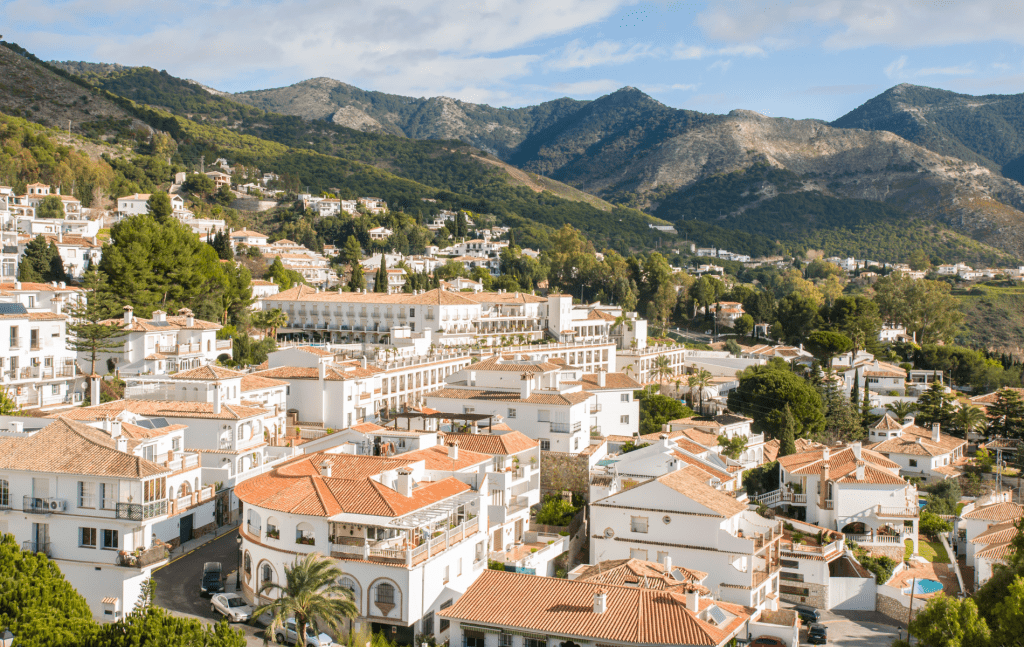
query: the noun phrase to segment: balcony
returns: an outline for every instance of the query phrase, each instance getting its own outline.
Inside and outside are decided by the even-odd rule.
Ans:
[[[42,514],[46,514],[56,512],[64,512],[66,508],[66,501],[62,499],[47,497],[41,497],[23,496],[23,512]]]
[[[879,505],[876,509],[876,516],[880,518],[917,518],[919,515],[919,506],[907,506],[887,507]]]
[[[119,519],[138,521],[166,515],[168,510],[168,500],[163,500],[144,504],[117,502],[115,510],[115,516]]]
[[[131,552],[122,551],[118,553],[117,564],[122,567],[137,568],[141,569],[163,561],[169,559],[169,552],[164,546],[154,546],[149,549]]]
[[[551,432],[556,433],[571,433],[580,431],[582,427],[582,422],[569,423],[551,422],[550,427]]]
[[[592,415],[598,413],[602,411],[602,405],[600,404],[592,404],[589,411]]]
[[[48,542],[40,542],[26,541],[22,543],[22,550],[25,551],[35,553],[42,553],[48,557],[52,557],[51,548],[51,544]]]
[[[202,348],[201,344],[180,344],[178,345],[171,345],[167,346],[163,345],[159,345],[156,347],[158,352],[165,355],[184,355],[197,354],[202,352]]]
[[[215,346],[217,350],[228,350],[232,349],[233,340],[229,339],[227,340],[217,340]]]
[[[443,552],[452,546],[463,541],[479,531],[479,518],[475,517],[453,528],[438,532],[436,536],[422,541],[417,545],[410,547],[399,538],[369,544],[364,541],[360,543],[339,543],[336,538],[331,538],[330,548],[331,556],[336,559],[359,559],[406,566],[416,565]]]

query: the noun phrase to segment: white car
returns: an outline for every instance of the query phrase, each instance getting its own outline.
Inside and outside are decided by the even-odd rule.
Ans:
[[[252,616],[253,609],[241,595],[237,593],[224,593],[215,595],[211,598],[211,611],[223,615],[230,622],[244,622],[250,620]]]
[[[296,639],[296,623],[294,619],[288,619],[285,624],[284,628],[279,628],[275,630],[275,639],[278,644],[297,644]],[[303,647],[330,647],[334,644],[331,637],[324,633],[317,635],[313,629],[307,625],[305,629],[306,638]]]

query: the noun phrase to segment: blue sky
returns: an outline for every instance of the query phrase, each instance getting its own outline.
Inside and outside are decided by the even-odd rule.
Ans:
[[[20,44],[44,59],[81,60],[150,66],[230,92],[281,86],[323,75],[367,89],[414,96],[444,95],[494,105],[521,106],[565,96],[592,99],[627,85],[639,88],[669,106],[720,113],[739,107],[773,116],[834,119],[895,84],[907,82],[974,94],[1023,92],[1024,83],[1024,2],[925,0],[798,0],[789,3],[752,0],[633,2],[618,0],[300,0],[206,1],[160,0],[0,0],[3,39]]]

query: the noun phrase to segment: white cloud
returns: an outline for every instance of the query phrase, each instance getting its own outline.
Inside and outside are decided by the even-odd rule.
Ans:
[[[724,73],[731,67],[732,63],[732,59],[721,59],[714,62],[708,66],[707,70],[718,70]]]
[[[227,90],[271,87],[323,75],[362,86],[401,94],[475,94],[530,73],[545,58],[539,54],[520,54],[515,50],[603,21],[631,0],[481,0],[471,6],[439,0],[358,0],[341,3],[330,0],[188,3],[183,0],[143,3],[126,0],[76,0],[42,3],[38,0],[10,0],[4,4],[6,32],[17,32],[19,43],[33,50],[44,44],[56,57],[73,55],[92,60],[151,66]]]
[[[646,85],[640,85],[639,89],[648,94],[681,91],[689,91],[697,88],[699,84],[650,84]]]
[[[589,96],[605,94],[616,90],[623,86],[621,83],[610,79],[600,79],[566,83],[560,83],[552,85],[547,89],[569,96]]]
[[[821,37],[823,44],[830,49],[841,50],[883,45],[901,48],[986,42],[1000,40],[1024,44],[1024,8],[1021,3],[992,0],[974,0],[970,2],[922,2],[918,0],[798,0],[782,3],[771,0],[712,0],[711,6],[698,15],[698,24],[710,38],[729,42],[752,43],[769,36],[803,38],[816,26],[825,30]]]
[[[688,46],[681,41],[672,48],[671,58],[678,60],[694,60],[714,56],[740,56],[749,57],[758,56],[763,57],[767,55],[764,47],[752,44],[746,44],[717,48],[711,48],[698,45]]]
[[[620,64],[627,64],[639,58],[661,55],[661,51],[653,48],[648,44],[635,44],[627,48],[621,43],[609,41],[601,41],[589,46],[577,39],[570,42],[555,55],[555,59],[546,64],[548,69],[563,71],[578,68],[587,68],[599,65]]]
[[[940,75],[953,76],[965,76],[975,74],[976,71],[972,63],[953,66],[912,69],[908,67],[908,57],[904,54],[892,62],[884,69],[885,75],[894,80],[905,79],[915,77],[936,76]]]
[[[902,75],[907,63],[907,56],[903,55],[889,64],[884,70],[885,73],[889,78],[894,79],[898,78]]]
[[[924,68],[915,72],[915,76],[953,75],[970,75],[976,72],[972,64],[968,64],[957,66]]]

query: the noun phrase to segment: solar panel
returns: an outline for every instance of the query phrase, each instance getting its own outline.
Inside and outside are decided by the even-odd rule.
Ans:
[[[161,417],[149,419],[155,429],[160,429],[171,425],[165,418]]]
[[[151,421],[147,419],[137,419],[135,423],[137,426],[148,429],[153,429],[154,427]]]
[[[160,327],[164,327],[169,325],[169,323],[165,321],[149,321],[149,325]]]
[[[723,612],[719,607],[715,606],[710,606],[707,610],[708,614],[714,622],[716,626],[721,626],[725,624],[727,620]]]
[[[27,309],[23,304],[17,303],[0,303],[0,315],[27,314]]]

